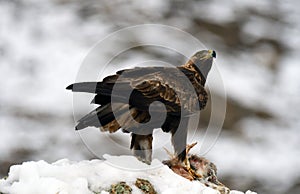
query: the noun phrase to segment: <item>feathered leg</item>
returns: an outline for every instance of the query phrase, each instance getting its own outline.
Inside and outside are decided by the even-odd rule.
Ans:
[[[152,158],[152,141],[153,139],[152,134],[147,135],[143,135],[133,134],[132,135],[131,145],[130,148],[133,149],[133,152],[136,157],[143,162],[148,163],[146,164],[151,164]]]

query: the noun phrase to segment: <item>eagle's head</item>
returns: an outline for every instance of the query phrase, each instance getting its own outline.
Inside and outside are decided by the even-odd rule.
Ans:
[[[206,79],[207,77],[207,76],[212,66],[213,60],[213,58],[216,58],[216,52],[213,50],[202,50],[200,51],[199,51],[192,56],[190,60],[197,66],[201,73]]]

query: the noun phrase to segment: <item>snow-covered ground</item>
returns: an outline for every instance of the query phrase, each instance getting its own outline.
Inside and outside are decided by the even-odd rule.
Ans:
[[[93,17],[83,20],[78,14],[81,3],[58,4],[59,0],[55,1],[39,1],[35,0],[23,1],[5,1],[0,1],[0,139],[0,162],[5,163],[21,162],[29,160],[45,160],[50,163],[62,158],[66,158],[77,161],[94,157],[87,150],[76,133],[73,129],[74,123],[72,116],[72,93],[65,91],[65,87],[75,80],[77,72],[89,49],[106,35],[129,24],[148,23],[159,23],[167,5],[168,1],[154,1],[147,6],[137,3],[127,4],[130,11],[126,10],[111,13],[116,17],[120,16],[120,22],[115,25],[113,19],[109,17],[110,9],[100,9],[105,17]],[[275,115],[273,120],[266,120],[254,117],[241,120],[239,135],[233,135],[224,131],[214,147],[206,156],[217,165],[220,176],[240,179],[237,182],[253,179],[263,184],[266,191],[271,190],[281,192],[287,190],[300,179],[299,156],[300,101],[299,96],[300,90],[299,23],[298,1],[290,1],[278,2],[283,9],[284,21],[290,24],[281,29],[273,28],[267,29],[272,36],[285,42],[290,49],[278,63],[278,72],[274,73],[261,63],[268,57],[260,53],[264,48],[255,52],[241,51],[233,56],[228,55],[228,51],[218,50],[217,64],[222,75],[228,96],[247,106],[262,108]],[[232,12],[232,7],[242,9],[247,6],[260,9],[269,9],[267,1],[260,2],[250,0],[241,2],[224,1],[221,5],[218,0],[206,2],[208,6],[199,8],[200,12],[195,5],[191,13],[199,13],[218,23],[232,20],[236,12]],[[75,168],[78,164],[90,169],[102,163],[98,161],[73,163],[64,160],[51,165],[44,162],[30,162],[24,165],[37,169],[39,165],[52,167],[63,166],[63,162]],[[264,25],[258,18],[251,18],[250,22],[246,25],[244,31],[257,37],[264,33],[269,26]],[[187,18],[181,17],[162,22],[184,29],[190,25]],[[124,60],[124,65],[136,63],[138,57],[150,57],[144,53]],[[143,14],[139,17],[133,14],[137,10],[143,9]],[[82,114],[86,113],[90,108],[82,104]],[[114,147],[107,147],[107,152],[113,154]],[[78,179],[80,184],[84,185],[87,181]],[[153,14],[153,10],[159,10],[161,14]],[[165,140],[169,142],[169,136],[162,136]],[[98,136],[90,140],[97,142]],[[14,169],[23,169],[21,165]],[[127,22],[134,19],[135,23]],[[211,48],[213,43],[206,45]],[[280,188],[273,189],[280,184]]]
[[[30,194],[34,193],[39,194],[69,194],[93,194],[97,193],[102,194],[107,194],[112,185],[120,182],[124,182],[132,188],[132,194],[141,194],[142,192],[134,185],[137,178],[148,180],[153,186],[156,191],[161,194],[181,194],[185,193],[196,194],[217,194],[219,192],[208,187],[197,181],[190,181],[176,174],[166,166],[156,159],[152,163],[153,166],[149,166],[140,162],[132,156],[121,156],[119,157],[110,157],[106,160],[93,160],[89,161],[73,162],[67,159],[63,159],[51,164],[44,161],[32,162],[26,162],[21,165],[15,165],[10,168],[9,176],[5,179],[0,179],[0,193],[19,194]],[[139,166],[140,170],[138,171],[133,171],[129,169],[123,169],[115,167],[110,160],[114,161],[118,160],[133,166]],[[243,194],[243,192],[231,191],[230,194]],[[246,194],[257,194],[247,190]]]

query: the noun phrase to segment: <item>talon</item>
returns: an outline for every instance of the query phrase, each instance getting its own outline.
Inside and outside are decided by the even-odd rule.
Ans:
[[[189,172],[190,170],[191,169],[189,159],[187,154],[186,157],[184,161],[184,165],[187,169]]]
[[[196,141],[195,143],[193,143],[189,145],[186,146],[186,156],[184,162],[185,165],[188,170],[190,170],[191,169],[189,159],[189,155],[188,155],[190,151],[197,143]]]
[[[186,146],[186,153],[188,156],[189,151],[198,143],[196,142],[194,143],[193,143],[189,145]]]
[[[186,146],[186,156],[184,161],[184,165],[189,174],[193,176],[195,178],[193,179],[198,178],[198,175],[191,167],[189,159],[189,153],[192,148],[198,143],[196,142],[194,143],[193,143],[189,145]]]

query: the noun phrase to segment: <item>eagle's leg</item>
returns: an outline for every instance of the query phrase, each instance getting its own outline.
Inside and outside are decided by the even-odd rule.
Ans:
[[[186,155],[187,157],[186,151],[187,135],[187,131],[178,128],[176,131],[172,131],[172,142],[174,149],[176,157],[177,155],[178,160],[182,162],[186,161]]]
[[[140,135],[132,133],[131,145],[130,148],[133,149],[133,153],[137,158],[143,162],[148,163],[146,164],[151,164],[152,158],[152,141],[153,139],[152,134],[146,135]]]
[[[193,173],[194,171],[191,167],[190,163],[190,159],[189,155],[188,155],[191,149],[192,148],[198,143],[196,142],[194,143],[193,143],[189,145],[186,146],[186,157],[184,161],[185,166],[188,171],[190,174],[195,174]]]
[[[192,170],[189,159],[187,154],[186,153],[186,157],[184,161],[185,168],[187,169],[189,173],[193,171]]]
[[[190,165],[187,153],[188,155],[189,147],[187,152],[187,132],[188,118],[184,117],[181,117],[180,123],[177,129],[176,130],[172,130],[172,142],[174,147],[175,153],[176,154],[179,161],[183,163],[187,170],[190,170]]]

